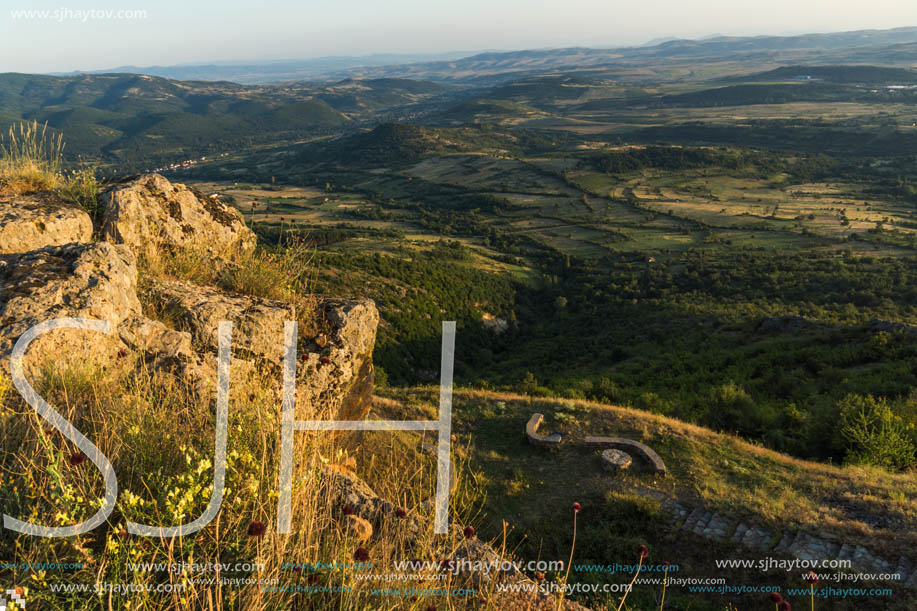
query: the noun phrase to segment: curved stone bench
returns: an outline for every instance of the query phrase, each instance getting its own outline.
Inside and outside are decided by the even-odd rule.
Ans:
[[[653,450],[641,442],[631,440],[623,438],[611,437],[595,437],[591,436],[585,438],[584,443],[591,446],[609,447],[629,452],[640,455],[652,465],[656,473],[661,475],[665,475],[667,471],[664,463],[660,456]]]
[[[537,433],[537,429],[543,420],[545,415],[539,413],[534,413],[525,426],[525,434],[530,444],[545,447],[556,447],[562,442],[562,435],[558,433],[554,433],[548,436],[544,436]]]

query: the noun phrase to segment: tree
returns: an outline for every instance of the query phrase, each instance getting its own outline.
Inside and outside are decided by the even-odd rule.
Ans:
[[[521,382],[520,387],[523,393],[528,394],[535,394],[538,387],[537,380],[532,372],[526,372]]]
[[[870,395],[849,394],[839,402],[840,416],[840,433],[846,444],[846,459],[853,463],[874,465],[890,469],[902,469],[915,464],[915,445],[908,435],[904,423],[893,412],[883,397],[877,399]]]

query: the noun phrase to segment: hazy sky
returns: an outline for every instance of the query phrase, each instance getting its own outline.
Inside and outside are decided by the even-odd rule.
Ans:
[[[694,38],[719,33],[730,35],[779,34],[896,27],[917,25],[917,2],[905,0],[689,0],[465,0],[446,2],[439,0],[143,0],[0,0],[0,71],[37,72],[101,69],[125,65],[166,65],[223,60],[303,58],[323,56],[534,48],[581,45],[608,46],[639,44],[653,38],[671,36]],[[74,18],[75,11],[107,11],[130,10],[147,12],[144,19]],[[14,18],[13,11],[51,10],[50,18]],[[70,17],[60,20],[53,11],[71,10]]]

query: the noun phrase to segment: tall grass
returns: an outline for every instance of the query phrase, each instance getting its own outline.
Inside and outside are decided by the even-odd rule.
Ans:
[[[56,192],[65,200],[78,205],[88,212],[95,223],[100,223],[102,210],[99,203],[99,198],[102,188],[102,183],[97,177],[97,170],[94,165],[86,164],[81,164],[78,168],[63,172],[60,177],[60,183]]]
[[[47,124],[39,125],[36,120],[30,123],[22,122],[10,127],[7,136],[0,138],[0,185],[6,190],[18,194],[52,189],[60,186],[64,145],[62,134],[54,134],[48,131]]]
[[[30,123],[22,122],[10,127],[6,136],[0,136],[0,194],[24,195],[37,192],[51,191],[64,200],[80,206],[90,214],[94,222],[98,222],[100,213],[98,199],[102,186],[94,165],[82,163],[76,169],[64,170],[63,154],[65,146],[62,134],[49,132],[47,123],[40,125],[34,121]]]
[[[32,381],[39,393],[100,447],[113,464],[119,481],[119,502],[106,524],[83,536],[61,539],[40,538],[8,532],[0,539],[0,555],[30,568],[13,569],[5,576],[10,585],[29,588],[29,604],[42,609],[378,609],[442,607],[442,601],[421,597],[418,601],[372,594],[372,588],[418,586],[418,582],[391,583],[367,581],[360,574],[393,572],[395,559],[450,559],[459,540],[432,535],[433,507],[424,501],[433,494],[435,459],[407,449],[400,439],[376,434],[370,459],[360,458],[360,472],[375,473],[375,464],[398,464],[374,484],[378,492],[420,520],[421,528],[413,532],[410,521],[392,515],[374,525],[375,537],[365,542],[352,528],[326,474],[327,465],[351,465],[363,441],[324,433],[296,433],[292,534],[276,533],[280,426],[277,401],[281,381],[261,372],[231,372],[229,429],[225,494],[219,515],[200,532],[170,540],[127,535],[126,521],[167,526],[190,522],[205,509],[212,489],[214,424],[213,398],[195,396],[167,373],[147,371],[140,354],[125,354],[103,368],[87,357],[82,365],[65,369],[52,362]],[[0,483],[6,492],[0,500],[2,513],[52,526],[72,524],[92,516],[104,495],[104,482],[91,461],[74,462],[77,448],[42,420],[12,391],[0,400]],[[156,588],[168,584],[182,589],[174,592],[87,593],[51,591],[51,584],[109,584]],[[290,565],[352,563],[358,546],[368,549],[372,570],[297,570]],[[251,564],[219,573],[191,569],[191,563]],[[469,504],[461,477],[455,495],[459,517]],[[133,563],[164,563],[179,567],[173,570],[138,570]],[[309,594],[294,589],[329,585],[339,591]],[[63,570],[38,568],[42,563],[79,564],[80,568]],[[457,578],[450,575],[425,585],[445,589]],[[264,524],[264,534],[252,534],[252,523]],[[314,418],[332,418],[318,408]]]
[[[216,261],[206,249],[182,249],[176,250],[150,249],[141,254],[139,265],[140,287],[162,280],[179,280],[201,285],[212,285],[231,293],[285,302],[294,306],[302,334],[307,334],[316,329],[314,313],[316,301],[313,291],[316,274],[314,262],[314,249],[305,239],[296,237],[275,248],[261,246],[250,252],[234,254],[231,261]],[[149,302],[148,314],[159,319],[159,304]]]

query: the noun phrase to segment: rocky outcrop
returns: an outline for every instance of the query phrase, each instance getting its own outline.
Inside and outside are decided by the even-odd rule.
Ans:
[[[233,321],[234,375],[252,371],[252,366],[269,367],[279,381],[285,321],[301,320],[297,388],[297,418],[335,417],[341,419],[363,419],[370,407],[373,379],[372,353],[379,317],[373,302],[317,298],[300,312],[285,302],[228,294],[215,288],[180,282],[153,282],[142,298],[166,315],[161,322],[143,316],[138,290],[137,257],[162,251],[204,253],[225,261],[253,250],[256,239],[235,209],[184,185],[171,183],[160,175],[145,175],[116,183],[99,196],[104,241],[93,244],[91,219],[84,211],[44,195],[12,198],[0,203],[2,250],[11,254],[0,255],[0,365],[8,370],[8,358],[17,339],[33,325],[56,318],[73,317],[107,321],[111,335],[81,330],[54,330],[33,341],[25,360],[26,366],[38,366],[46,360],[117,354],[130,347],[157,370],[169,369],[202,396],[214,396],[218,322]]]
[[[300,357],[297,367],[297,419],[314,418],[319,413],[339,419],[363,419],[370,408],[373,380],[372,352],[379,316],[375,305],[369,300],[318,299],[313,309],[304,315],[316,320],[301,329],[298,351]],[[233,346],[234,353],[272,367],[278,372],[283,356],[284,321],[298,320],[295,308],[288,303],[237,295],[228,295],[215,289],[178,282],[156,284],[150,290],[152,299],[161,304],[190,335],[193,347],[214,354],[218,345],[217,329],[220,320],[234,321]],[[315,328],[323,330],[310,338],[308,333]]]
[[[245,224],[241,214],[232,207],[183,184],[173,184],[159,174],[150,174],[125,180],[114,185],[102,193],[99,202],[103,212],[101,232],[103,239],[128,246],[139,255],[153,255],[162,250],[172,251],[179,250],[202,252],[221,259],[232,259],[255,249],[256,236]]]
[[[27,367],[38,366],[49,358],[61,359],[70,355],[84,354],[82,349],[104,352],[123,345],[116,334],[122,323],[141,314],[141,306],[136,293],[136,271],[134,254],[127,247],[103,243],[89,243],[46,247],[32,252],[0,256],[0,363],[8,371],[8,358],[17,339],[32,326],[54,318],[75,317],[107,321],[111,325],[112,336],[80,330],[58,330],[42,335],[31,344],[24,363]]]
[[[153,355],[164,363],[171,363],[186,362],[192,360],[194,355],[192,348],[190,333],[173,330],[161,322],[141,317],[129,320],[119,331],[119,335],[123,341],[133,348],[147,354]]]
[[[105,366],[103,359],[124,358],[130,349],[138,355],[140,366],[172,372],[199,395],[214,399],[219,322],[233,321],[231,377],[235,380],[253,373],[281,378],[285,321],[300,321],[297,372],[297,419],[360,419],[366,416],[372,401],[373,368],[372,355],[380,315],[372,301],[322,298],[300,301],[303,312],[284,302],[238,295],[184,282],[144,279],[144,293],[138,293],[138,256],[185,249],[228,261],[255,248],[255,238],[235,210],[183,185],[173,185],[157,174],[120,182],[103,193],[99,203],[104,215],[101,242],[92,242],[92,222],[84,211],[59,202],[32,197],[0,202],[0,366],[5,374],[10,371],[10,356],[17,340],[34,325],[60,318],[81,318],[108,322],[110,334],[80,329],[55,329],[34,340],[23,360],[27,370],[79,361]],[[348,529],[358,541],[367,541],[377,532],[372,526],[385,516],[392,516],[394,509],[355,476],[329,470],[324,473],[339,498],[360,508],[360,514],[348,517]],[[162,315],[157,321],[144,315],[143,306]],[[414,520],[415,537],[422,526]]]
[[[183,282],[155,283],[150,289],[147,298],[158,303],[161,308],[168,311],[180,328],[187,331],[195,348],[215,352],[218,346],[218,322],[223,321],[233,321],[233,352],[247,358],[255,358],[276,364],[281,362],[283,355],[284,322],[297,319],[294,307],[283,302],[237,295],[229,295],[212,287],[205,287]]]
[[[172,329],[162,322],[143,317],[126,320],[119,330],[119,338],[132,349],[140,353],[153,370],[170,372],[180,379],[186,388],[190,389],[197,397],[213,397],[217,376],[217,363],[215,353],[201,353],[193,350],[190,333]],[[233,362],[235,375],[239,373],[240,366],[249,371],[249,363],[236,360]]]
[[[0,201],[0,254],[19,253],[28,252],[50,246],[87,242],[91,240],[93,228],[90,216],[78,206],[64,202],[54,195],[45,193],[4,199]]]
[[[297,390],[297,403],[301,400],[314,409],[321,407],[327,408],[337,419],[346,420],[364,419],[371,407],[374,378],[372,355],[379,319],[378,310],[371,300],[349,300],[328,299],[319,301],[316,312],[331,326],[324,347],[313,341],[304,372],[306,382],[300,384]]]

